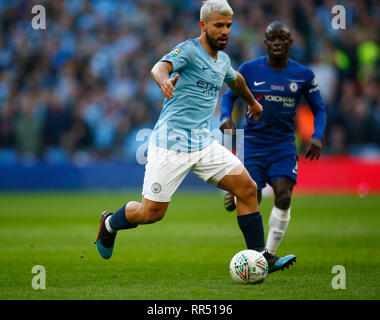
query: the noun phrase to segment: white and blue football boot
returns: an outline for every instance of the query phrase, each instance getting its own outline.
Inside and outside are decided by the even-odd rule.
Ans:
[[[284,257],[280,257],[270,253],[266,248],[265,251],[262,253],[266,260],[267,260],[269,269],[268,274],[279,270],[284,270],[285,268],[289,268],[295,261],[296,263],[296,256],[294,255],[287,255]]]

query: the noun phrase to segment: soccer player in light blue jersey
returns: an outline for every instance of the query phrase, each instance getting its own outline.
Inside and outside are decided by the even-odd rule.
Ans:
[[[153,223],[163,218],[165,214],[172,196],[190,170],[203,181],[235,194],[237,198],[237,219],[248,248],[262,252],[268,261],[269,272],[283,269],[294,262],[296,256],[276,257],[265,251],[265,244],[262,218],[259,212],[256,193],[256,185],[238,158],[212,138],[210,130],[210,120],[214,113],[221,88],[224,81],[233,92],[246,101],[248,105],[247,116],[258,120],[262,113],[262,108],[248,88],[241,74],[232,68],[228,55],[221,51],[226,47],[231,29],[233,11],[226,0],[206,0],[201,9],[199,26],[201,30],[201,37],[188,40],[180,44],[162,58],[153,68],[151,73],[165,98],[162,111],[151,136],[148,151],[148,161],[146,165],[141,202],[130,201],[115,213],[106,211],[102,215],[98,234],[97,245],[100,255],[106,259],[110,258],[113,252],[115,237],[118,230],[134,228],[141,224]]]
[[[258,120],[246,118],[244,126],[244,164],[258,187],[258,198],[259,204],[262,196],[261,191],[268,182],[273,188],[275,198],[269,221],[269,227],[266,247],[273,255],[278,248],[286,230],[290,219],[290,207],[292,191],[297,181],[297,171],[298,156],[295,143],[295,128],[294,119],[298,102],[303,95],[309,104],[314,115],[314,134],[309,142],[305,156],[311,160],[319,159],[326,122],[326,113],[315,76],[311,69],[289,58],[288,51],[293,41],[289,27],[280,22],[276,21],[268,26],[265,33],[265,43],[267,51],[267,55],[242,64],[239,69],[251,91],[264,107],[263,116]],[[234,131],[234,125],[231,119],[231,113],[238,97],[229,89],[221,100],[221,130],[229,129]],[[231,211],[235,209],[234,196],[228,192],[225,196],[225,208]]]

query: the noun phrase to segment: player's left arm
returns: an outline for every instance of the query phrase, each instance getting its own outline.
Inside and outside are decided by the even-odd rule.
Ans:
[[[326,125],[326,112],[319,89],[314,73],[310,69],[310,73],[308,76],[308,81],[306,82],[306,86],[304,90],[304,95],[309,105],[314,116],[314,132],[311,139],[308,143],[305,155],[306,158],[310,158],[310,162],[314,159],[318,160],[320,156],[321,151],[323,142],[323,137]]]
[[[247,113],[250,119],[253,116],[255,120],[259,120],[262,115],[263,109],[260,103],[256,100],[247,86],[244,78],[237,70],[236,72],[236,77],[234,81],[228,82],[227,83],[228,87],[238,96],[240,96],[243,100],[247,102],[248,106],[248,111]]]

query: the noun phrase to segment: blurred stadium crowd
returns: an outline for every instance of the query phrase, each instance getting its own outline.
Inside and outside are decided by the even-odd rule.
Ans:
[[[132,160],[141,141],[136,141],[136,132],[142,128],[152,128],[160,112],[163,99],[159,89],[150,76],[151,66],[177,44],[187,39],[199,36],[198,20],[201,0],[66,0],[58,1],[15,0],[0,2],[0,162],[45,160],[54,162],[71,161],[79,163],[104,158]],[[337,2],[328,0],[281,0],[229,0],[235,14],[231,37],[226,51],[229,55],[236,70],[242,62],[264,54],[263,37],[265,28],[272,20],[280,20],[290,25],[295,42],[289,54],[292,58],[311,67],[316,75],[328,114],[324,154],[380,154],[380,17],[380,2],[375,0],[360,1],[348,0],[338,1],[346,10],[346,30],[334,30],[331,26],[331,8]],[[32,18],[31,7],[37,4],[44,5],[47,14],[46,30],[34,30],[31,25]],[[215,114],[215,126],[219,122]]]

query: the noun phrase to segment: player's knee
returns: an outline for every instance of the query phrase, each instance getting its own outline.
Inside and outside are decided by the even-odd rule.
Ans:
[[[253,196],[256,200],[257,198],[257,185],[255,181],[253,180],[252,179],[250,185],[249,183],[248,191],[251,196]]]
[[[283,210],[287,210],[290,206],[291,200],[291,193],[289,192],[283,192],[276,196],[275,202],[276,206],[276,207]]]
[[[239,198],[242,199],[248,199],[252,198],[256,200],[257,198],[257,186],[255,182],[251,179],[247,179],[244,183],[241,183],[239,190],[239,194],[235,195]]]

